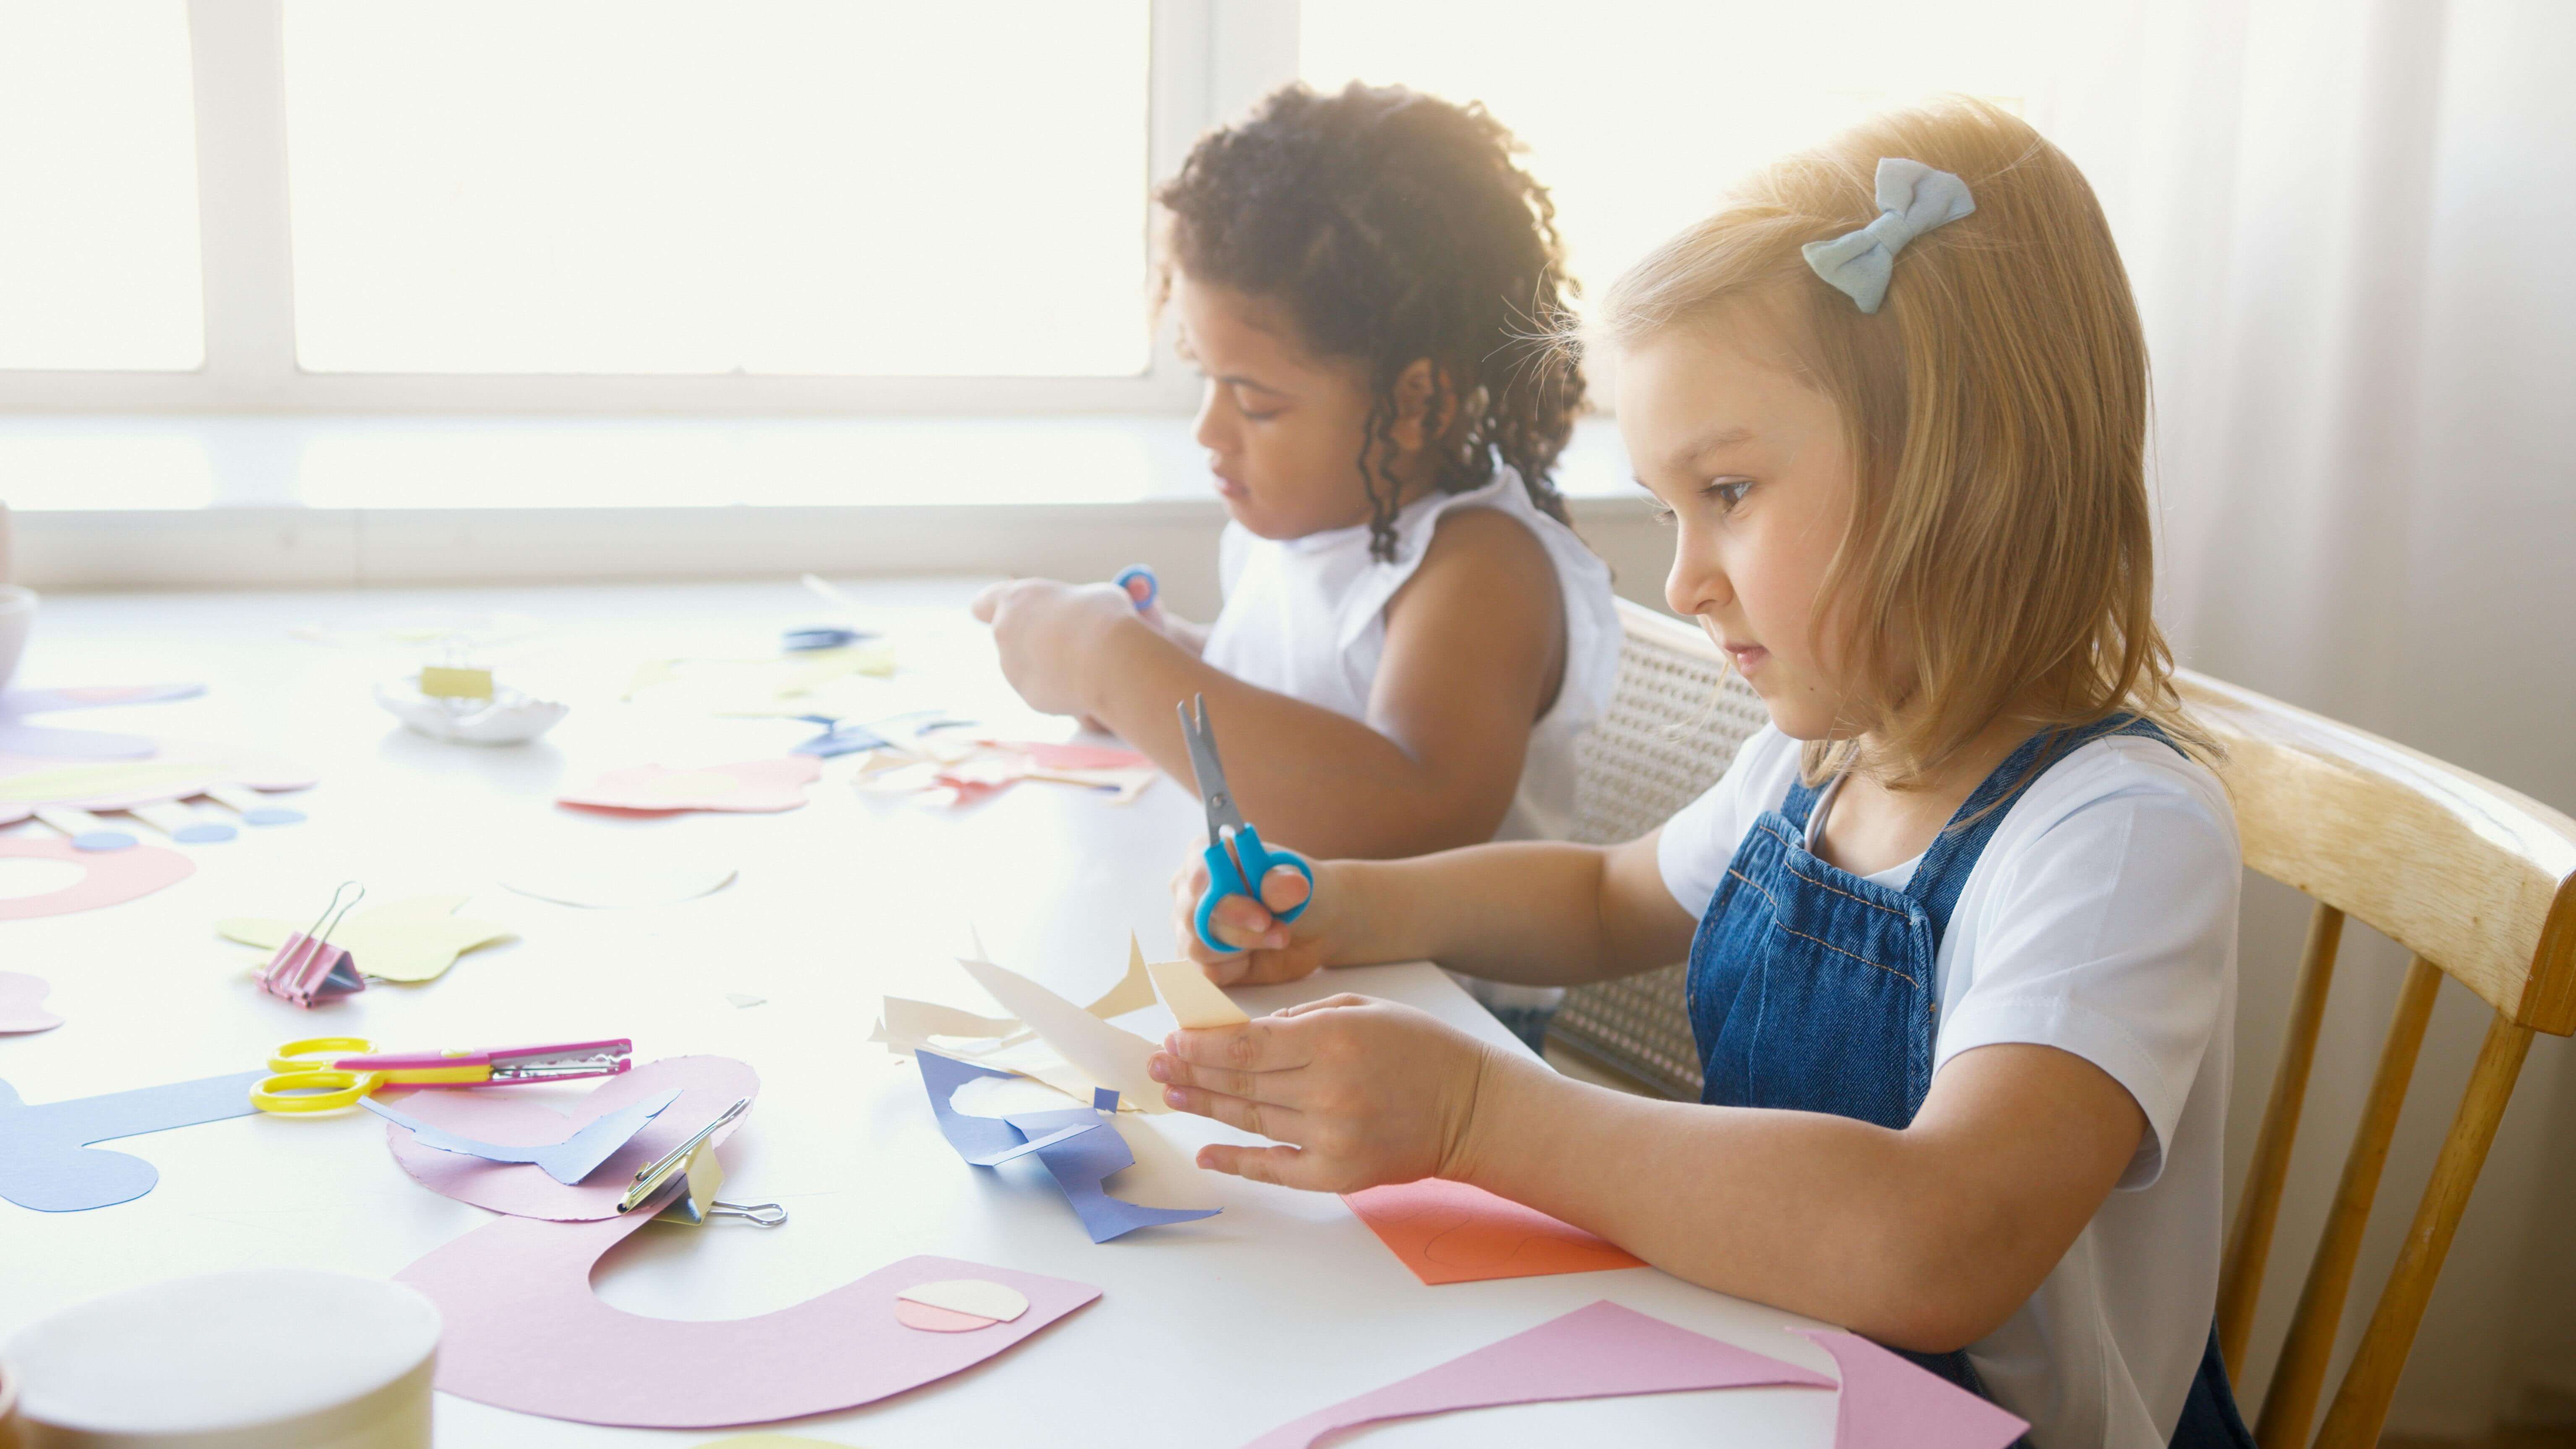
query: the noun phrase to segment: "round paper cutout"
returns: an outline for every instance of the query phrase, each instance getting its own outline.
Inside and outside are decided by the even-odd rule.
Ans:
[[[906,1326],[933,1332],[967,1332],[1018,1319],[1029,1308],[1029,1300],[1017,1290],[995,1281],[978,1279],[951,1279],[919,1284],[899,1292],[894,1315]]]

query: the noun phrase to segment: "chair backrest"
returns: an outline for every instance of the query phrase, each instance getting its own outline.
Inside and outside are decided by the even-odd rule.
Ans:
[[[2401,1250],[2314,1443],[2336,1449],[2374,1445],[2408,1351],[2535,1031],[2576,1033],[2576,820],[2508,789],[2393,743],[2222,682],[2186,673],[2179,680],[2187,707],[2227,754],[2218,769],[2234,801],[2247,867],[2301,890],[2315,902],[2280,1061],[2223,1259],[2217,1318],[2221,1348],[2232,1376],[2241,1374],[2345,917],[2362,921],[2414,952],[2340,1181],[2254,1433],[2262,1449],[2296,1449],[2308,1440],[2382,1169],[2442,977],[2454,977],[2493,1008],[2494,1016]]]
[[[2278,1068],[2224,1255],[2216,1317],[2230,1375],[2241,1375],[2345,918],[2360,920],[2414,952],[2342,1175],[2254,1433],[2262,1449],[2367,1449],[2376,1442],[2406,1356],[2535,1031],[2576,1035],[2576,820],[2515,792],[2396,744],[2222,682],[2185,672],[2178,679],[2188,710],[2225,752],[2217,768],[2232,795],[2247,867],[2300,890],[2315,902]],[[1700,630],[1622,601],[1626,642],[1611,708],[1584,744],[1579,773],[1576,839],[1605,844],[1642,835],[1710,785],[1767,715]],[[2309,1438],[2379,1180],[2439,986],[2447,974],[2481,997],[2495,1014],[2396,1261],[2320,1430]],[[1675,1098],[1697,1099],[1700,1073],[1677,966],[1573,990],[1551,1028],[1551,1037]]]
[[[1581,741],[1573,839],[1598,845],[1642,837],[1717,781],[1743,742],[1768,722],[1762,703],[1700,629],[1624,600],[1618,602],[1624,635],[1618,682],[1604,714]],[[1702,1076],[1683,1003],[1683,968],[1679,965],[1574,989],[1550,1026],[1550,1038],[1676,1099],[1697,1100]]]

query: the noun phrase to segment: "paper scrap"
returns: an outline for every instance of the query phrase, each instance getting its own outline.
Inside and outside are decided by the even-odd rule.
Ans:
[[[371,979],[419,983],[441,976],[463,953],[512,938],[509,927],[453,915],[470,898],[463,896],[424,896],[391,903],[352,917],[325,933],[324,940],[349,952],[361,972]],[[216,932],[235,941],[272,950],[309,923],[269,918],[229,918],[216,922]]]
[[[19,1034],[45,1031],[62,1024],[63,1018],[41,1008],[40,1004],[50,992],[50,983],[43,978],[25,973],[0,971],[0,1034]]]
[[[983,743],[1026,758],[1039,767],[1046,770],[1098,771],[1153,768],[1150,758],[1134,750],[1069,743],[987,739]]]
[[[697,1449],[856,1449],[836,1441],[825,1441],[800,1436],[757,1433],[732,1436],[702,1445]]]
[[[33,1210],[59,1212],[93,1209],[128,1201],[148,1193],[158,1181],[158,1170],[143,1159],[89,1144],[253,1114],[249,1092],[267,1073],[260,1070],[37,1105],[24,1104],[8,1084],[0,1081],[0,1197]]]
[[[2027,1422],[1860,1336],[1842,1330],[1790,1330],[1817,1342],[1835,1357],[1842,1379],[1837,1409],[1836,1449],[2007,1449],[2029,1429]]]
[[[1244,1449],[1307,1449],[1337,1432],[1367,1424],[1482,1407],[1767,1385],[1833,1389],[1833,1382],[1819,1374],[1692,1332],[1604,1299],[1403,1380],[1295,1420],[1252,1441]]]
[[[107,706],[158,702],[195,697],[204,693],[203,684],[172,684],[0,690],[0,753],[59,759],[104,758],[140,758],[150,756],[157,746],[150,737],[112,732],[27,725],[21,722],[24,716]]]
[[[137,837],[128,831],[115,827],[88,811],[69,806],[42,806],[33,811],[41,822],[65,835],[78,850],[100,851],[130,848],[138,843]]]
[[[202,792],[209,798],[240,815],[246,824],[263,827],[301,823],[308,818],[303,811],[271,803],[250,789],[227,783],[209,784]]]
[[[898,1293],[898,1302],[915,1304],[982,1321],[978,1326],[1017,1320],[1030,1306],[1026,1296],[1010,1286],[987,1279],[949,1279],[911,1286]]]
[[[563,1221],[611,1218],[635,1170],[669,1152],[722,1115],[738,1099],[758,1096],[759,1078],[747,1065],[726,1057],[689,1056],[653,1061],[606,1079],[566,1112],[505,1090],[421,1090],[391,1100],[404,1113],[419,1122],[481,1142],[539,1147],[561,1142],[589,1123],[679,1087],[682,1093],[578,1185],[566,1186],[535,1167],[434,1150],[390,1123],[385,1132],[394,1158],[417,1182],[443,1195],[509,1215]],[[741,1124],[740,1119],[719,1129],[710,1142],[721,1142]]]
[[[692,810],[765,813],[789,810],[806,804],[809,787],[820,778],[821,762],[809,756],[791,756],[681,771],[656,764],[611,771],[589,785],[558,796],[558,804],[583,808],[649,812]]]
[[[739,1009],[747,1009],[765,1004],[766,998],[745,993],[729,992],[724,994],[728,1003]]]
[[[304,789],[316,781],[311,772],[290,762],[234,749],[164,740],[158,758],[72,764],[0,753],[0,825],[22,819],[42,805],[69,805],[91,810],[118,810],[202,794],[216,785],[238,785],[262,792]]]
[[[1156,1048],[1153,1043],[1113,1025],[1025,977],[990,962],[963,960],[959,963],[998,1003],[1013,1013],[1068,1064],[1095,1084],[1118,1090],[1126,1101],[1147,1112],[1168,1111],[1146,1065]]]
[[[218,843],[234,839],[238,832],[232,824],[200,817],[185,806],[174,800],[131,806],[129,813],[179,843],[192,844]]]
[[[436,1127],[370,1098],[360,1098],[359,1106],[409,1131],[415,1144],[438,1151],[467,1155],[494,1162],[534,1164],[559,1183],[579,1185],[683,1093],[676,1087],[595,1118],[556,1143],[531,1145],[493,1143]]]
[[[943,1135],[971,1165],[991,1167],[1024,1155],[1035,1155],[1054,1178],[1095,1243],[1110,1241],[1140,1227],[1194,1220],[1215,1215],[1218,1209],[1173,1209],[1134,1204],[1107,1195],[1105,1179],[1135,1162],[1133,1152],[1109,1116],[1088,1107],[993,1118],[959,1112],[952,1100],[958,1088],[970,1080],[1010,1075],[925,1051],[916,1053],[936,1121]]]
[[[1148,969],[1154,986],[1181,1028],[1194,1030],[1245,1024],[1252,1019],[1206,976],[1205,969],[1193,960],[1152,964]]]
[[[690,1321],[646,1318],[611,1307],[594,1294],[589,1274],[604,1254],[650,1219],[642,1212],[571,1227],[507,1217],[467,1233],[411,1264],[394,1277],[430,1298],[444,1322],[436,1376],[438,1390],[513,1411],[572,1421],[631,1427],[700,1428],[772,1421],[856,1407],[941,1379],[1006,1351],[1100,1296],[1090,1285],[947,1258],[910,1257],[787,1309],[740,1320]],[[970,1333],[921,1333],[896,1321],[888,1306],[915,1285],[962,1278],[991,1280],[1025,1296],[1031,1307],[1016,1319]]]
[[[491,700],[494,695],[493,673],[490,669],[424,665],[418,670],[417,685],[419,694],[434,699]]]
[[[663,859],[634,850],[597,854],[558,848],[543,856],[532,857],[509,867],[499,883],[513,892],[566,905],[598,909],[637,908],[685,902],[709,895],[732,883],[739,872],[730,864]]]
[[[1412,1183],[1384,1185],[1342,1195],[1345,1203],[1422,1282],[1429,1285],[1641,1267],[1642,1260],[1593,1234],[1473,1185],[1428,1177]]]
[[[116,905],[148,895],[191,876],[197,867],[185,854],[157,846],[141,846],[106,852],[80,850],[68,839],[0,839],[0,859],[54,860],[81,868],[82,877],[67,887],[32,895],[0,898],[0,920],[34,919]]]

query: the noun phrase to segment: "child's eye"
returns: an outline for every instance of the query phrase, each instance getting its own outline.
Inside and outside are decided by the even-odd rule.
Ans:
[[[1669,507],[1657,502],[1651,510],[1651,515],[1655,523],[1660,526],[1669,527],[1675,523],[1677,514]]]
[[[1740,504],[1753,485],[1752,479],[1726,478],[1712,481],[1702,489],[1703,495],[1715,499],[1724,511],[1730,512]]]

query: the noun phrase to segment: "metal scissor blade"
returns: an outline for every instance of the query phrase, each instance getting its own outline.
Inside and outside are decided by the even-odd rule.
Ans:
[[[1179,715],[1190,754],[1196,786],[1203,800],[1210,842],[1226,841],[1228,830],[1241,831],[1246,823],[1228,788],[1214,736],[1207,722],[1204,695],[1194,695],[1192,700],[1178,705]]]

